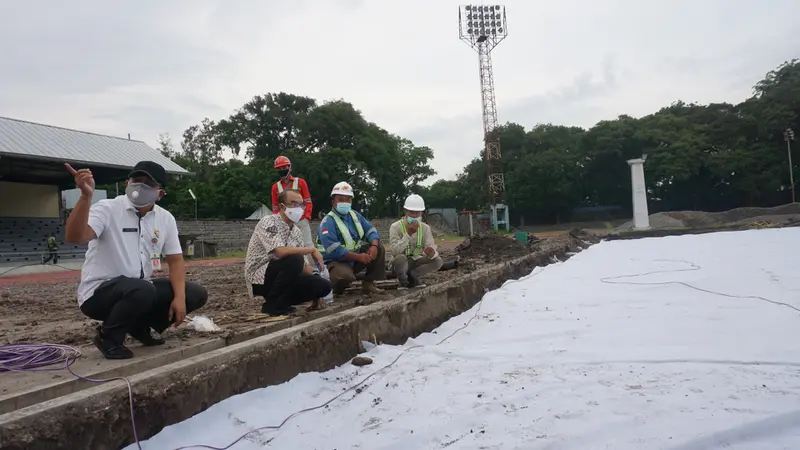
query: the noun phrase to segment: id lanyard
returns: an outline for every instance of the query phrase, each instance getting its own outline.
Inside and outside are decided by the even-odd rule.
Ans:
[[[160,252],[158,250],[160,237],[160,231],[157,227],[151,230],[141,227],[141,217],[140,219],[140,230],[147,231],[150,237],[149,242],[149,251],[152,269],[155,271],[161,271],[162,269]],[[157,223],[155,216],[155,209],[152,210],[153,218],[153,224]]]

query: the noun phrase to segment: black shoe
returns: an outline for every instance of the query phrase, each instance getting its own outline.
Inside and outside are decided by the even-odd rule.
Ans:
[[[106,359],[116,360],[117,359],[129,359],[134,356],[131,350],[121,344],[118,344],[104,336],[100,328],[93,340],[93,342]]]
[[[279,316],[288,315],[293,313],[297,311],[295,307],[291,306],[285,307],[279,307],[275,306],[273,302],[265,302],[262,306],[261,311],[265,314],[272,316]]]
[[[419,280],[409,275],[407,279],[406,287],[410,289],[411,289],[419,285]]]
[[[166,340],[159,338],[152,337],[149,327],[145,330],[137,331],[129,331],[130,336],[142,344],[142,345],[147,347],[163,345]]]

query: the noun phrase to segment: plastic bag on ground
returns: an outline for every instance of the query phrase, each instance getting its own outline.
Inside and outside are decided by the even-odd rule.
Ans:
[[[203,332],[216,332],[221,331],[221,328],[214,323],[212,319],[206,316],[195,316],[189,320],[188,326],[196,331]]]

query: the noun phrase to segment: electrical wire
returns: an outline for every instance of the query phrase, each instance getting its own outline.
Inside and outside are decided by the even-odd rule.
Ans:
[[[142,450],[136,427],[133,390],[130,380],[126,377],[114,377],[106,379],[95,379],[76,374],[70,366],[82,355],[79,350],[70,346],[55,344],[5,344],[0,346],[0,373],[7,372],[23,372],[23,373],[65,370],[78,379],[94,383],[104,383],[114,381],[123,381],[127,384],[134,443],[138,449]],[[208,445],[193,445],[180,447],[175,450],[182,450],[202,448],[213,450],[227,450],[254,433],[267,430],[277,430],[281,428],[292,419],[304,413],[320,409],[329,405],[346,394],[357,389],[374,377],[390,368],[403,356],[412,350],[427,346],[418,344],[404,349],[394,360],[367,376],[359,382],[320,405],[303,409],[287,416],[279,425],[259,427],[244,434],[225,447],[216,447]],[[442,344],[470,325],[478,316],[482,307],[484,298],[478,302],[474,313],[466,323],[432,346],[437,346]],[[512,284],[526,280],[535,276],[540,272],[534,272],[526,276],[515,280],[510,280],[503,284],[498,290]],[[64,364],[60,367],[53,367],[53,366]],[[552,262],[560,262],[556,259]],[[486,288],[485,294],[489,292]]]
[[[56,344],[6,344],[0,346],[0,373],[7,372],[40,372],[62,370],[66,370],[76,378],[94,383],[104,383],[114,381],[124,381],[127,385],[134,441],[138,449],[142,450],[136,429],[136,423],[134,413],[134,402],[132,385],[126,377],[116,377],[105,379],[95,379],[76,374],[70,366],[81,356],[81,352],[73,347]],[[60,367],[53,366],[64,364]]]
[[[362,386],[368,381],[377,375],[392,367],[403,356],[410,351],[427,346],[420,343],[406,348],[395,358],[389,363],[368,375],[360,381],[325,402],[321,404],[294,412],[277,425],[263,426],[252,430],[242,435],[228,445],[223,447],[219,447],[203,444],[185,446],[179,447],[174,450],[204,449],[213,450],[228,450],[241,441],[245,439],[252,434],[263,431],[270,430],[277,430],[281,428],[292,419],[302,414],[324,408],[331,404],[346,394],[355,390]],[[432,346],[434,347],[442,344],[466,328],[477,318],[483,304],[484,297],[478,302],[474,314],[470,317],[466,323],[458,328]],[[498,289],[491,292],[495,292],[513,283],[524,281],[537,275],[541,272],[534,272],[524,277],[514,280],[510,280],[505,283]],[[488,289],[485,289],[484,294],[488,294]]]
[[[769,299],[760,296],[750,295],[741,295],[729,294],[698,287],[688,283],[680,281],[648,282],[623,281],[627,278],[633,278],[662,273],[671,273],[702,270],[701,266],[685,260],[661,260],[652,260],[658,262],[684,263],[690,267],[679,269],[657,270],[633,274],[605,277],[600,279],[601,283],[628,285],[680,285],[697,291],[730,298],[747,299],[756,299],[769,303],[790,308],[800,312],[800,308],[790,304]],[[304,413],[325,408],[346,394],[357,389],[374,377],[390,368],[403,356],[410,351],[418,348],[425,347],[425,345],[414,345],[405,349],[389,363],[367,376],[359,382],[321,404],[294,412],[277,425],[259,427],[244,434],[226,446],[222,447],[217,447],[209,445],[194,445],[179,447],[175,450],[203,449],[214,450],[228,450],[238,443],[252,434],[262,431],[271,430],[277,430],[281,428],[292,419]],[[473,315],[466,323],[432,346],[439,346],[467,327],[477,318],[485,299],[481,299]],[[540,273],[535,272],[525,277],[505,283],[500,289],[514,283],[526,280]],[[554,258],[554,263],[561,262]]]
[[[601,283],[611,284],[651,286],[668,285],[679,285],[701,292],[724,297],[749,300],[758,300],[779,306],[787,307],[800,313],[800,308],[788,303],[778,301],[755,295],[739,295],[724,293],[695,286],[691,284],[681,281],[646,282],[619,281],[626,278],[634,278],[654,274],[683,272],[701,270],[700,266],[689,261],[681,260],[668,260],[660,259],[651,261],[664,262],[681,263],[689,265],[691,267],[680,269],[676,269],[658,270],[641,273],[600,278]]]

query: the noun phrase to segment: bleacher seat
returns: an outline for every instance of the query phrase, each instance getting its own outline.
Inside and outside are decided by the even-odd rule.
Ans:
[[[87,246],[70,244],[64,241],[64,227],[60,219],[32,218],[0,218],[0,263],[33,263],[41,261],[42,256],[47,254],[47,237],[52,234],[57,240],[59,247],[59,261],[80,260],[84,258]]]

